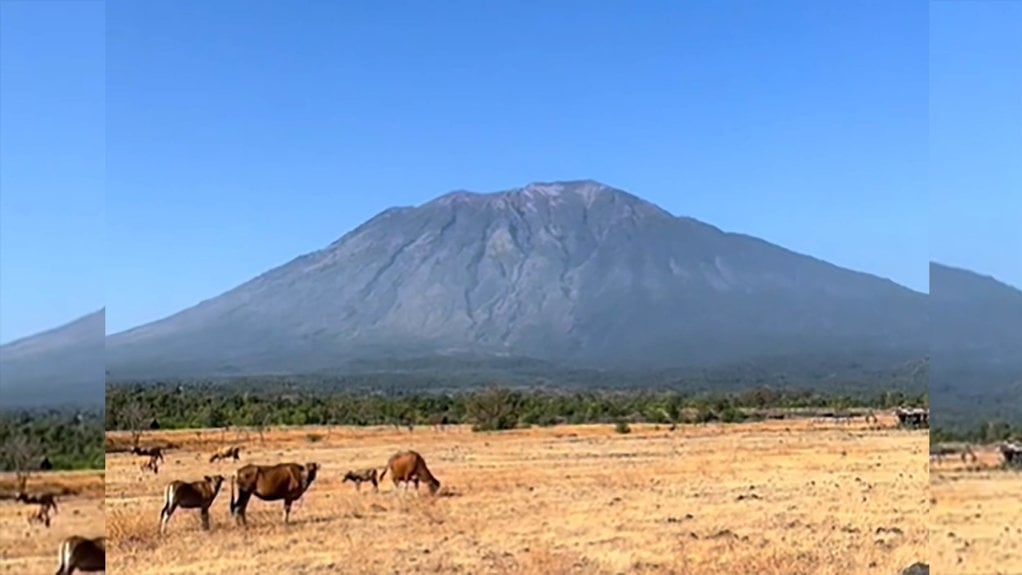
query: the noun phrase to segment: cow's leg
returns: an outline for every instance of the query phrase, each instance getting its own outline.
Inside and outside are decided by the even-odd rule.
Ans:
[[[208,507],[203,507],[200,511],[200,515],[201,525],[203,530],[210,530],[210,518],[209,511]]]
[[[292,501],[288,499],[284,499],[284,521],[286,525],[289,521],[289,516],[291,511]]]
[[[161,513],[161,533],[165,533],[167,524],[177,507],[177,503],[172,501],[169,505],[165,506]]]
[[[235,513],[236,524],[247,527],[246,508],[251,496],[251,492],[239,491],[238,497],[234,504],[233,512]]]

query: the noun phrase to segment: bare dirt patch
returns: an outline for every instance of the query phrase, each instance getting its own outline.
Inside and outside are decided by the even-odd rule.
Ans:
[[[895,573],[927,555],[929,493],[926,431],[871,429],[859,424],[823,424],[806,421],[773,421],[755,424],[682,426],[675,431],[637,424],[628,435],[615,433],[613,425],[537,428],[492,434],[474,433],[464,427],[396,432],[393,428],[307,428],[270,431],[262,443],[255,433],[192,431],[146,433],[142,445],[175,443],[158,475],[139,471],[142,458],[122,453],[107,456],[107,513],[111,572],[148,574],[277,572],[300,573],[652,573],[860,574]],[[292,525],[282,524],[282,503],[251,502],[247,531],[229,520],[227,482],[211,510],[213,530],[202,533],[196,511],[178,510],[164,538],[157,533],[163,488],[170,479],[196,480],[207,474],[229,475],[244,462],[274,463],[285,461],[321,463],[320,476],[292,512]],[[416,448],[442,483],[440,497],[396,494],[388,477],[376,494],[364,485],[361,494],[341,480],[346,470],[383,465],[394,450]],[[242,462],[208,463],[209,455],[225,442],[243,444]],[[108,441],[121,442],[120,434],[110,433]]]
[[[978,460],[974,463],[953,460],[935,464],[931,468],[931,511],[930,554],[933,571],[940,574],[1022,573],[1022,500],[1018,497],[1022,484],[1022,472],[1001,470],[1002,456],[994,449],[975,450]]]

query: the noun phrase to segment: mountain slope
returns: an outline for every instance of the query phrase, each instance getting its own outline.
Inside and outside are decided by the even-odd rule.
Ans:
[[[933,262],[931,266],[931,315],[933,327],[931,354],[931,401],[935,425],[951,426],[972,424],[982,418],[1001,418],[1022,423],[1022,291],[990,277]]]
[[[862,349],[904,352],[905,358],[926,353],[926,297],[887,280],[841,268],[741,234],[727,233],[691,218],[677,217],[628,193],[591,181],[544,183],[492,194],[452,192],[420,206],[388,209],[324,249],[300,257],[217,297],[168,318],[108,337],[108,365],[113,377],[135,377],[272,372],[291,373],[341,367],[351,360],[457,354],[530,357],[579,365],[642,368],[723,363],[794,352],[853,354]]]
[[[101,309],[62,326],[0,346],[0,403],[5,407],[44,407],[63,405],[102,405],[104,401],[105,377],[105,309]]]

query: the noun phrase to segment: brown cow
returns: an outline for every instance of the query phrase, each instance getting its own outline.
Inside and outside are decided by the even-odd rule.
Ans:
[[[225,448],[215,453],[210,457],[209,462],[212,463],[222,459],[232,458],[236,461],[240,460],[239,453],[242,447],[238,446],[233,446],[231,447]]]
[[[137,446],[133,447],[131,452],[136,455],[145,456],[158,460],[163,463],[164,459],[161,447],[142,448]]]
[[[380,476],[380,481],[390,471],[395,488],[397,488],[399,482],[404,481],[406,491],[409,482],[413,482],[417,491],[420,480],[425,481],[430,490],[430,494],[436,494],[440,486],[440,482],[431,474],[422,456],[414,451],[402,451],[396,453],[389,458],[386,466]]]
[[[154,474],[158,474],[159,464],[157,463],[165,461],[161,447],[143,448],[136,446],[133,447],[131,452],[136,455],[145,456],[149,459],[144,463],[139,466],[142,471],[151,470]]]
[[[299,500],[315,479],[319,468],[318,462],[303,465],[296,463],[285,463],[274,465],[247,465],[239,469],[231,480],[231,513],[239,524],[247,525],[245,511],[252,494],[264,501],[273,501],[284,500],[284,522],[288,524],[292,503]],[[238,496],[235,500],[235,486],[237,486]]]
[[[92,539],[76,536],[72,536],[65,539],[61,544],[58,551],[59,559],[59,567],[55,575],[72,575],[76,570],[84,572],[94,572],[105,571],[105,536]]]
[[[209,509],[217,495],[225,478],[221,475],[205,476],[203,480],[189,483],[181,481],[173,481],[168,484],[165,491],[165,504],[161,512],[161,534],[165,533],[167,524],[175,510],[179,507],[183,509],[199,509],[202,529],[209,530]]]
[[[19,491],[16,495],[15,499],[20,502],[30,505],[39,505],[38,511],[33,515],[29,517],[29,522],[36,521],[43,523],[46,527],[50,527],[50,510],[52,509],[55,514],[59,511],[56,503],[54,494],[50,493],[45,493],[38,495],[30,495]]]

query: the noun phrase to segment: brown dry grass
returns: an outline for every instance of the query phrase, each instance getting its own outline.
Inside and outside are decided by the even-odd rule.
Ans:
[[[895,573],[927,555],[928,439],[925,431],[871,430],[862,425],[826,425],[803,421],[775,421],[758,424],[689,426],[673,431],[637,425],[630,434],[616,434],[612,426],[574,426],[480,434],[461,427],[439,432],[420,428],[411,433],[378,428],[306,428],[271,431],[263,444],[254,433],[249,441],[229,431],[226,442],[244,444],[243,461],[209,464],[208,455],[221,444],[221,432],[155,432],[143,437],[143,445],[168,442],[178,444],[157,476],[139,471],[141,458],[122,453],[107,456],[107,501],[111,572],[140,574],[285,572],[290,573],[557,573],[842,574]],[[282,504],[251,501],[247,531],[229,520],[227,483],[213,506],[213,531],[201,533],[196,511],[177,511],[164,539],[157,534],[163,487],[171,479],[195,480],[213,472],[229,476],[241,463],[319,462],[324,469],[303,500],[295,505],[290,526],[282,525]],[[442,483],[441,497],[395,495],[389,478],[377,495],[340,482],[345,470],[382,464],[399,447],[419,450]]]
[[[953,458],[931,466],[931,490],[932,498],[930,542],[931,566],[936,573],[951,575],[969,575],[982,573],[1013,574],[1022,573],[1022,525],[1018,522],[1022,514],[1022,500],[1019,496],[1019,489],[1022,484],[1018,473],[999,469],[1002,459],[998,451],[991,449],[975,450],[979,460],[974,464],[966,464]]]
[[[51,574],[57,569],[57,554],[59,543],[66,537],[73,535],[98,536],[104,534],[104,472],[52,472],[35,474],[28,482],[27,489],[30,493],[51,492],[62,494],[57,497],[58,512],[52,515],[51,527],[47,528],[39,523],[28,524],[27,518],[39,508],[34,505],[26,505],[10,498],[16,489],[16,481],[13,474],[0,474],[0,573],[18,575]]]

